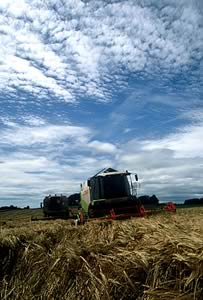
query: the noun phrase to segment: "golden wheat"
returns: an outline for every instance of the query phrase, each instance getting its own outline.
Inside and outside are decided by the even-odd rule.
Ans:
[[[74,227],[69,221],[29,222],[9,228],[5,225],[1,228],[0,241],[0,299],[57,299],[72,300],[76,299],[93,300],[119,299],[128,300],[132,299],[147,300],[169,300],[173,299],[182,300],[203,299],[203,209],[178,210],[177,214],[158,215],[147,218],[136,218],[125,221],[116,221],[109,223],[90,222],[82,226]]]

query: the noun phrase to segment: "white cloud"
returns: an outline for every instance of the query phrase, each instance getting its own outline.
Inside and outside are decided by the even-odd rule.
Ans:
[[[87,178],[105,167],[114,167],[118,169],[126,169],[138,173],[142,185],[137,194],[155,194],[162,200],[176,200],[203,196],[202,182],[203,178],[203,168],[202,145],[197,142],[202,140],[203,125],[199,117],[192,126],[188,126],[162,138],[149,140],[143,139],[130,140],[124,144],[115,145],[111,143],[93,139],[93,133],[90,128],[68,125],[52,125],[42,120],[43,125],[22,125],[14,123],[7,126],[1,134],[1,185],[0,190],[2,199],[13,202],[13,198],[18,200],[24,196],[22,203],[38,206],[43,197],[48,193],[64,193],[68,194],[79,191],[79,184]],[[10,146],[10,151],[3,150],[5,146]]]
[[[93,149],[98,152],[109,153],[113,153],[117,152],[117,149],[115,145],[111,143],[96,141],[98,140],[95,140],[88,143],[88,147]]]
[[[69,194],[72,192],[79,190],[79,182],[65,166],[63,166],[57,161],[44,156],[41,156],[37,154],[25,154],[22,152],[18,152],[3,157],[4,161],[1,165],[1,175],[2,177],[0,189],[1,199],[3,199],[5,205],[9,203],[16,204],[16,201],[20,201],[18,205],[30,205],[35,207],[39,207],[39,204],[43,197],[49,193],[62,193]]]
[[[62,193],[69,194],[79,191],[79,184],[89,176],[93,175],[105,166],[110,166],[113,162],[100,154],[103,153],[113,154],[116,148],[113,144],[91,140],[94,132],[89,128],[64,124],[58,125],[51,124],[40,118],[35,118],[32,116],[25,116],[23,124],[7,119],[2,120],[5,126],[0,130],[1,162],[1,172],[0,199],[5,204],[9,203],[23,205],[38,206],[40,202],[47,193]],[[101,152],[98,157],[97,152]],[[3,205],[1,201],[0,205]]]
[[[127,144],[122,146],[122,153],[118,155],[117,160],[119,166],[127,168],[138,173],[141,180],[141,188],[139,192],[142,194],[155,194],[163,199],[167,199],[171,198],[173,200],[184,199],[192,197],[203,197],[203,190],[202,186],[203,176],[203,147],[202,143],[203,135],[203,125],[202,118],[200,121],[200,114],[198,114],[196,121],[193,125],[186,126],[160,139],[155,139],[147,140],[143,139],[131,140]]]
[[[0,26],[1,34],[0,41],[1,45],[0,52],[1,61],[0,78],[0,89],[10,91],[11,87],[14,91],[20,88],[27,93],[31,93],[37,96],[36,101],[44,97],[48,99],[51,93],[61,101],[73,102],[84,94],[102,101],[110,101],[111,93],[118,84],[120,88],[127,86],[122,74],[130,72],[144,71],[147,77],[154,73],[161,72],[170,76],[182,69],[186,70],[195,61],[201,58],[202,37],[201,32],[202,16],[198,5],[190,1],[182,1],[170,3],[166,1],[161,2],[153,1],[127,1],[106,3],[99,1],[89,1],[85,3],[79,0],[75,1],[71,0],[65,2],[55,1],[44,2],[35,0],[31,1],[21,0],[14,4],[9,0],[5,0],[1,5]]]
[[[186,107],[188,102],[201,104],[200,94],[202,83],[202,48],[203,43],[202,28],[203,23],[201,2],[188,0],[172,1],[134,0],[120,1],[79,1],[68,0],[63,3],[58,0],[43,1],[39,0],[20,0],[15,3],[11,0],[3,0],[0,4],[0,95],[5,108],[1,104],[0,111],[11,115],[15,110],[19,113],[17,118],[6,119],[2,112],[0,135],[2,180],[1,195],[8,198],[7,191],[19,198],[28,191],[38,199],[48,191],[75,191],[79,182],[104,167],[112,166],[123,169],[129,168],[139,173],[143,184],[143,192],[169,196],[178,195],[201,194],[202,175],[202,140],[203,124],[201,112],[188,112],[184,111],[180,117],[193,123],[161,138],[154,139],[144,138],[130,141],[124,145],[101,139],[89,127],[77,126],[63,120],[64,115],[68,116],[70,106],[57,106],[58,102],[74,103],[83,99],[106,102],[117,101],[117,97],[113,97],[132,82],[135,93],[122,99],[120,107],[112,112],[109,120],[113,129],[126,121],[125,133],[132,134],[131,129],[137,134],[132,123],[128,123],[128,117],[133,115],[133,123],[141,122],[149,103],[156,107],[153,113],[160,113],[159,108],[163,105],[170,109]],[[60,124],[51,123],[33,115],[43,108],[44,103],[49,107],[55,108],[63,114]],[[142,116],[138,115],[138,105],[143,105]],[[52,110],[39,113],[53,115]],[[145,88],[148,79],[153,82]],[[178,116],[171,114],[170,120]],[[139,80],[143,81],[139,90]]]
[[[176,133],[171,134],[166,138],[154,141],[147,141],[143,142],[143,148],[144,150],[167,149],[174,151],[174,156],[178,158],[179,157],[203,157],[203,142],[202,144],[203,136],[203,122],[198,124],[194,125],[187,126]]]
[[[54,144],[61,143],[65,141],[70,140],[82,141],[83,143],[88,140],[91,134],[89,129],[84,127],[75,126],[69,125],[55,125],[49,124],[41,125],[44,122],[39,120],[39,126],[36,126],[36,119],[35,121],[34,127],[28,126],[24,126],[13,123],[11,125],[13,126],[6,128],[0,130],[1,140],[1,144],[8,144],[18,146],[30,146],[42,143],[47,144]],[[10,125],[9,123],[6,125]],[[32,118],[31,121],[32,124]]]
[[[34,116],[35,115],[31,116],[33,115],[29,116],[25,116],[21,117],[21,121],[22,119],[27,125],[34,126],[41,126],[46,124],[45,120],[42,119],[42,118]]]

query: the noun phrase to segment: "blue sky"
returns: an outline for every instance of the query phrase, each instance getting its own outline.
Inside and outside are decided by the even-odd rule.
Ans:
[[[37,207],[44,196],[50,193],[64,193],[68,195],[79,190],[80,183],[104,167],[111,167],[137,172],[140,179],[139,194],[155,194],[163,201],[171,200],[180,201],[192,197],[203,197],[203,2],[199,0],[162,1],[152,0],[103,1],[55,0],[5,0],[0,2],[0,160],[1,166],[0,205],[12,205]]]

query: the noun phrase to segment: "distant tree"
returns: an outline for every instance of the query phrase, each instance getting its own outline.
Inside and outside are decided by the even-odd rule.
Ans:
[[[145,196],[141,196],[137,199],[139,199],[143,205],[158,205],[159,203],[159,199],[154,195],[151,196],[151,197],[147,195],[143,195]]]
[[[0,207],[0,210],[14,210],[21,209],[19,207],[12,205],[8,206],[4,206]]]
[[[159,199],[155,196],[157,195],[152,195],[150,198],[151,202],[156,205],[160,204],[159,203]]]
[[[188,199],[184,201],[184,205],[196,205],[203,204],[203,201],[201,199],[197,198],[191,198],[193,199]]]

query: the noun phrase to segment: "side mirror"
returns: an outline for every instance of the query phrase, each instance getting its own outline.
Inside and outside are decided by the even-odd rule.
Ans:
[[[135,174],[135,180],[138,181],[138,176],[139,175]]]
[[[87,184],[90,188],[90,180],[87,180]]]

